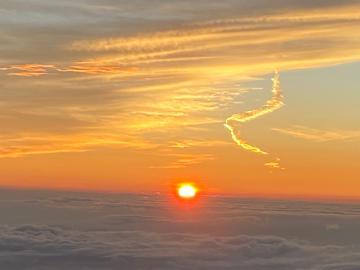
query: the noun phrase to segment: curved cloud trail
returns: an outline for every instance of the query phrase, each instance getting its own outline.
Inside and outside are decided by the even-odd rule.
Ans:
[[[251,145],[241,138],[240,133],[237,129],[237,124],[247,122],[261,116],[272,112],[280,108],[284,105],[283,101],[283,97],[280,85],[280,79],[279,74],[276,69],[274,76],[272,79],[273,84],[272,85],[272,98],[267,101],[262,107],[256,109],[233,115],[226,119],[225,127],[231,132],[232,139],[241,147],[248,151],[260,154],[266,155],[269,154],[256,146]],[[273,162],[269,163],[265,163],[270,165],[275,168],[279,168],[278,158],[275,163]]]

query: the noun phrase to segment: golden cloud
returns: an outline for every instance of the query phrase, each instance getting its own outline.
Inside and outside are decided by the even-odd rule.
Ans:
[[[41,77],[43,84],[30,85],[36,103],[29,98],[9,99],[6,109],[14,107],[24,115],[45,108],[39,113],[50,117],[63,113],[75,119],[86,120],[83,129],[93,131],[77,138],[78,126],[73,127],[72,132],[62,135],[65,142],[49,148],[64,150],[90,149],[108,143],[101,139],[105,129],[110,141],[120,133],[122,138],[119,145],[137,147],[136,141],[144,141],[149,144],[167,146],[175,141],[184,141],[184,134],[196,139],[183,145],[194,145],[197,137],[200,142],[211,133],[216,133],[216,141],[227,142],[225,135],[220,133],[222,121],[243,101],[242,94],[247,91],[242,85],[242,81],[269,73],[276,67],[283,71],[303,68],[325,66],[360,60],[360,36],[355,34],[360,32],[360,10],[358,5],[344,7],[301,10],[288,10],[282,13],[240,18],[227,17],[206,21],[196,20],[166,31],[163,26],[151,33],[128,32],[126,36],[110,36],[99,39],[87,38],[67,44],[66,50],[60,52],[56,64],[38,64],[8,65],[3,68],[9,75],[26,76],[40,76],[51,72],[55,76]],[[282,104],[282,94],[277,87],[272,98],[261,108],[231,116],[226,123],[235,141],[239,140],[242,147],[265,155],[266,151],[248,143],[240,137],[236,126],[252,119],[280,108]],[[38,152],[47,153],[47,146],[33,145],[29,140],[18,148],[9,141],[2,156],[21,155]],[[8,78],[7,85],[19,88],[19,83]],[[68,108],[86,108],[79,112]],[[297,129],[297,137],[306,131]],[[45,138],[58,135],[43,134]],[[20,151],[27,146],[32,150]],[[71,78],[63,75],[72,72]],[[11,114],[3,109],[3,114]],[[14,138],[22,136],[14,134]]]
[[[8,75],[17,76],[23,76],[27,77],[34,76],[39,76],[43,75],[48,74],[49,70],[54,68],[54,65],[44,64],[20,64],[18,65],[13,65],[6,67],[0,68],[0,70],[8,71],[7,72]]]

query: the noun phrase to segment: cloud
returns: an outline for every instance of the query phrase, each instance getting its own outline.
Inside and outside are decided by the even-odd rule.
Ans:
[[[282,170],[285,168],[282,168],[279,161],[281,160],[278,158],[273,161],[267,162],[264,165],[269,168],[276,169],[282,169]]]
[[[65,72],[83,73],[88,74],[113,74],[130,73],[134,72],[138,70],[136,67],[131,66],[109,65],[102,65],[98,63],[84,62],[86,63],[80,62],[79,63],[75,63],[67,67],[63,68],[59,68],[58,71]]]
[[[274,111],[280,108],[284,105],[283,101],[283,97],[280,85],[279,75],[276,70],[273,80],[272,93],[272,98],[267,101],[262,107],[242,113],[235,114],[226,119],[225,126],[230,132],[233,140],[241,147],[246,150],[259,154],[267,155],[268,153],[259,148],[248,143],[242,138],[238,130],[237,125],[238,123],[242,124]],[[265,166],[276,169],[280,169],[279,158],[274,161],[265,163]]]
[[[247,66],[256,65],[255,70],[264,65],[271,66],[276,66],[283,70],[296,68],[290,66],[298,64],[297,68],[302,68],[314,65],[328,64],[333,61],[338,62],[343,52],[342,48],[335,52],[333,44],[342,41],[343,45],[351,40],[351,29],[355,25],[351,23],[358,21],[360,17],[358,12],[351,6],[340,7],[309,11],[297,10],[291,10],[282,14],[272,14],[265,16],[255,16],[213,20],[196,23],[190,23],[177,30],[165,31],[127,37],[74,42],[70,48],[79,51],[111,52],[111,56],[100,57],[101,61],[120,61],[141,64],[151,64],[153,68],[160,68],[155,66],[157,60],[163,62],[167,58],[175,64],[169,66],[176,70],[180,68],[175,66],[177,58],[182,59],[188,57],[189,65],[198,72],[210,72],[220,62],[216,60],[221,58],[225,66],[233,66],[234,72],[237,68],[242,69],[234,61],[239,60],[246,61]],[[332,56],[323,49],[320,55],[316,43],[320,43],[333,52]],[[256,50],[264,47],[268,49],[267,55],[257,55]],[[300,44],[297,49],[290,45],[295,40]],[[252,52],[247,57],[241,53],[243,51]],[[200,65],[192,62],[198,60],[207,65]],[[346,55],[343,61],[348,61]],[[233,63],[225,61],[232,59]],[[325,39],[330,43],[326,45]],[[313,47],[307,46],[313,43]],[[353,59],[359,57],[354,55]],[[314,38],[315,34],[319,38]]]
[[[203,147],[209,147],[221,145],[220,146],[231,144],[229,142],[212,140],[210,139],[198,140],[194,140],[188,139],[190,140],[185,140],[173,142],[170,143],[170,147],[175,148],[186,149],[184,148]]]
[[[272,112],[278,109],[283,106],[283,97],[282,92],[280,86],[279,76],[277,72],[276,72],[273,79],[272,95],[273,94],[272,98],[265,103],[262,107],[242,113],[233,115],[226,119],[225,127],[230,131],[233,139],[238,145],[246,150],[256,153],[263,154],[268,154],[268,153],[255,146],[249,144],[241,138],[239,133],[236,128],[236,123],[245,123],[256,118],[261,116]]]
[[[185,168],[191,166],[199,164],[205,162],[209,161],[214,160],[214,156],[210,154],[198,153],[176,153],[166,154],[164,153],[162,154],[168,158],[168,160],[175,159],[167,164],[151,166],[150,168],[173,169]]]
[[[24,267],[40,269],[77,269],[81,268],[92,269],[114,269],[120,266],[127,269],[148,269],[150,264],[151,268],[162,269],[225,269],[285,269],[302,268],[318,270],[350,265],[359,267],[358,252],[350,251],[343,247],[339,246],[316,245],[269,235],[260,236],[240,235],[228,237],[214,237],[203,235],[168,233],[153,234],[139,231],[117,232],[83,232],[44,225],[23,225],[14,227],[2,227],[0,235],[0,266],[10,270],[24,269]]]
[[[356,130],[326,130],[316,129],[298,125],[295,125],[289,128],[273,128],[273,130],[294,137],[308,140],[317,142],[340,141],[355,140],[360,139],[360,131]]]
[[[172,142],[191,138],[200,141],[217,133],[217,138],[211,140],[227,142],[225,136],[220,137],[219,131],[222,121],[240,104],[249,105],[242,94],[253,89],[244,89],[244,82],[271,72],[276,67],[283,71],[351,62],[360,59],[358,38],[352,34],[359,31],[360,12],[355,1],[305,3],[301,1],[281,1],[270,4],[265,1],[226,1],[222,3],[211,1],[191,3],[191,9],[183,2],[165,3],[161,1],[138,1],[128,4],[121,1],[109,1],[105,3],[71,3],[66,1],[53,6],[42,0],[36,4],[30,3],[7,2],[2,5],[3,12],[0,21],[4,29],[0,38],[2,45],[1,73],[27,77],[20,80],[11,76],[1,76],[1,125],[11,139],[22,138],[24,133],[44,138],[44,144],[61,136],[66,143],[55,146],[56,151],[81,151],[109,144],[99,139],[105,132],[110,140],[120,135],[124,147],[137,147],[135,141],[142,141],[157,147],[167,148]],[[48,153],[46,144],[34,149],[31,140],[28,145],[24,142],[22,155],[33,153]],[[20,156],[19,148],[8,140],[4,156]],[[266,153],[259,147],[248,144],[255,151]],[[77,143],[80,136],[83,143]]]
[[[70,136],[49,134],[46,135],[42,134],[24,134],[21,136],[17,135],[16,137],[10,136],[0,136],[2,143],[0,150],[0,158],[14,158],[29,155],[49,154],[75,152],[82,152],[94,150],[96,147],[105,146],[128,148],[128,147],[140,149],[147,149],[156,147],[156,145],[148,143],[140,138],[125,136],[115,135],[107,133],[91,133],[79,133],[77,134],[72,134],[71,138],[68,137]]]
[[[28,77],[35,76],[39,76],[43,75],[48,74],[49,70],[53,69],[55,65],[45,64],[23,64],[19,65],[12,65],[8,67],[6,67],[0,68],[0,70],[8,71],[8,75],[13,76],[23,76]]]
[[[360,266],[359,255],[359,239],[354,238],[360,224],[360,212],[357,203],[346,203],[275,200],[222,196],[202,196],[198,202],[190,207],[175,203],[167,194],[108,194],[42,191],[0,190],[0,211],[3,213],[0,226],[0,267],[7,270],[34,269],[70,269],[108,270],[122,267],[128,269],[146,269],[150,266],[155,269],[247,269],[252,270],[275,269],[309,269],[314,270],[355,268]]]
[[[54,65],[34,64],[29,64],[13,65],[6,67],[0,68],[0,70],[7,71],[7,75],[13,76],[35,77],[49,74],[50,72],[79,73],[90,74],[94,75],[99,74],[116,74],[131,73],[139,70],[135,67],[129,66],[111,65],[107,64],[103,65],[101,63],[81,62],[78,63],[73,63],[69,66],[63,67],[59,67]]]

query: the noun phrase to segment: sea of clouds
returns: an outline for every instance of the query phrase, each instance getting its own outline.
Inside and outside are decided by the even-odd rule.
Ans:
[[[27,269],[48,270],[162,269],[264,269],[351,270],[360,269],[360,238],[358,232],[360,225],[360,205],[352,203],[336,203],[249,199],[228,197],[204,197],[192,205],[181,203],[170,197],[159,194],[154,195],[100,194],[38,191],[8,191],[2,190],[0,196],[0,269],[13,270]]]

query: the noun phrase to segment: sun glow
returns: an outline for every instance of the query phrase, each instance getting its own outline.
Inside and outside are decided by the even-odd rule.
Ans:
[[[194,185],[190,183],[183,183],[178,186],[177,191],[178,196],[183,199],[191,199],[195,198],[198,192],[198,188]]]

